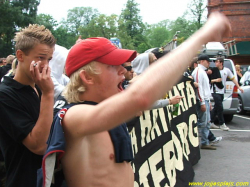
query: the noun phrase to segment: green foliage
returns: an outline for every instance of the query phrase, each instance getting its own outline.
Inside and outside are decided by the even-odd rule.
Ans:
[[[111,16],[107,16],[103,14],[99,14],[101,15],[98,15],[90,21],[88,25],[84,26],[80,26],[79,29],[78,29],[82,38],[97,37],[103,37],[108,38],[115,37],[117,32],[117,25],[116,27],[117,19],[117,15],[113,14]]]
[[[180,32],[178,36],[179,38],[183,38],[183,39],[179,41],[180,42],[185,40],[190,36],[196,31],[196,27],[194,22],[187,20],[184,18],[180,17],[175,20],[176,21],[171,22],[169,26],[170,30],[170,34],[172,34],[169,36],[174,36],[177,31],[181,31]],[[181,43],[177,43],[179,44]]]
[[[0,23],[1,27],[0,28],[0,57],[5,57],[9,55],[10,54],[14,54],[14,45],[13,40],[15,32],[17,32],[18,31],[20,27],[25,27],[35,22],[37,7],[40,3],[40,1],[38,0],[13,0],[11,1],[1,1],[0,4],[0,13],[1,11]]]
[[[12,40],[15,32],[15,26],[13,23],[15,18],[15,14],[14,13],[11,9],[11,5],[8,3],[2,3],[4,4],[0,4],[0,13],[1,11],[0,23],[1,27],[0,28],[0,57],[6,57],[10,54],[13,54],[12,44]]]
[[[40,25],[43,25],[52,32],[53,30],[54,32],[54,27],[55,29],[57,25],[58,25],[56,20],[54,20],[54,19],[51,15],[43,14],[39,14],[36,18],[35,24],[36,23]]]
[[[143,24],[141,16],[139,16],[140,11],[138,7],[138,4],[133,0],[128,0],[126,6],[126,7],[122,12],[119,18],[118,27],[119,31],[121,31],[119,37],[120,38],[124,36],[127,38],[128,35],[131,39],[129,42],[126,42],[131,45],[129,46],[125,44],[122,45],[126,48],[134,46],[135,48],[133,49],[137,49],[137,48],[141,43],[145,43],[146,39],[144,35],[141,33],[143,33],[145,29],[145,25]]]
[[[151,48],[164,46],[173,39],[176,32],[180,31],[178,36],[177,43],[179,44],[186,40],[190,36],[198,29],[201,27],[205,19],[204,18],[205,5],[204,0],[192,0],[187,11],[180,17],[173,21],[167,20],[167,19],[155,24],[150,25],[146,23],[143,23],[140,14],[139,4],[134,0],[128,0],[120,15],[110,15],[100,14],[98,10],[90,7],[78,7],[68,10],[67,19],[58,23],[51,15],[41,14],[37,16],[37,7],[41,0],[14,0],[10,1],[0,1],[0,10],[1,14],[0,21],[0,57],[6,56],[14,52],[13,41],[14,34],[19,28],[27,26],[30,23],[35,23],[43,25],[51,31],[57,40],[57,44],[70,49],[80,35],[82,39],[92,37],[104,37],[109,39],[113,37],[116,37],[120,39],[123,48],[132,49],[136,50],[141,53]]]
[[[53,31],[53,34],[57,41],[57,44],[61,46],[63,46],[68,49],[70,49],[75,43],[78,37],[76,37],[74,33],[69,32],[67,28],[63,26],[59,26],[56,30]]]
[[[90,7],[75,7],[75,8],[68,10],[67,21],[62,23],[67,26],[70,31],[71,32],[75,34],[76,36],[80,35],[79,28],[88,26],[89,23],[90,25],[91,20],[92,20],[97,17],[98,17],[99,13],[97,9],[94,9]]]
[[[150,48],[152,47],[150,47],[145,43],[141,43],[137,48],[137,52],[139,53],[143,53]]]
[[[158,27],[152,27],[149,31],[147,37],[149,41],[149,44],[153,47],[160,47],[165,45],[169,39],[170,35],[170,32],[165,28],[167,27],[160,27],[156,26]]]
[[[188,12],[192,17],[192,18],[194,21],[194,25],[196,26],[196,30],[197,30],[202,27],[203,24],[205,19],[206,19],[204,15],[206,8],[206,3],[205,5],[204,0],[192,0],[188,5]]]
[[[64,24],[59,25],[55,19],[50,15],[44,14],[39,14],[36,18],[35,24],[44,25],[46,28],[50,30],[56,39],[57,40],[57,44],[69,49],[70,48],[74,45],[77,39],[77,36],[69,30],[67,26],[63,25]]]

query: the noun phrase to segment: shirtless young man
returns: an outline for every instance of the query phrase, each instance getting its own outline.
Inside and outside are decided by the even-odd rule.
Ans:
[[[108,187],[112,186],[119,187],[132,187],[134,182],[133,173],[128,157],[123,160],[123,150],[131,150],[131,144],[127,143],[125,148],[121,146],[118,151],[113,147],[116,147],[116,141],[112,142],[110,130],[118,126],[133,117],[140,111],[146,110],[165,93],[171,89],[177,82],[195,55],[202,45],[210,41],[220,41],[223,35],[229,33],[230,27],[228,20],[222,15],[218,13],[213,13],[204,27],[197,32],[189,39],[175,50],[160,59],[149,68],[126,90],[122,92],[121,85],[126,69],[121,65],[135,57],[135,52],[133,51],[114,48],[108,40],[104,38],[98,38],[86,39],[72,47],[68,55],[66,63],[66,73],[70,78],[70,82],[64,92],[65,98],[71,103],[79,103],[85,101],[89,101],[97,103],[97,105],[89,104],[78,104],[71,107],[66,113],[62,121],[66,143],[65,153],[62,159],[63,170],[69,187]]]

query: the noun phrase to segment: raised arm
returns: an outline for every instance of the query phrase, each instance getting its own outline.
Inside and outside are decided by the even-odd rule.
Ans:
[[[37,85],[38,85],[42,92],[41,100],[39,117],[33,129],[23,141],[23,144],[32,152],[36,154],[42,155],[45,153],[47,146],[47,144],[46,144],[49,134],[53,118],[53,114],[54,94],[54,88],[53,83],[50,76],[51,71],[49,66],[47,65],[43,68],[42,72],[39,72],[38,65],[39,67],[39,62],[37,66],[38,67],[34,67],[34,62],[32,62],[30,66],[30,71],[32,72],[33,78]]]
[[[137,112],[146,110],[150,108],[156,100],[160,99],[162,95],[171,89],[178,81],[200,48],[204,44],[210,41],[221,41],[222,37],[230,32],[230,26],[229,22],[225,16],[219,13],[212,13],[206,24],[198,31],[186,41],[170,53],[161,58],[143,73],[128,89],[105,100],[96,106],[78,106],[74,107],[68,111],[64,119],[66,123],[75,124],[76,134],[90,134],[111,129],[123,122],[133,117]],[[79,112],[78,116],[74,115]]]

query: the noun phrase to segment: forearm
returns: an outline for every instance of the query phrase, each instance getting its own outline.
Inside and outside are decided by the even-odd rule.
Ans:
[[[237,87],[238,88],[240,88],[240,86],[236,80],[235,78],[232,80],[233,82]]]
[[[169,105],[169,100],[167,99],[163,99],[161,100],[157,100],[153,105],[151,108],[151,109],[155,109],[164,107],[168,105]]]
[[[182,73],[186,68],[197,53],[201,46],[203,44],[207,42],[207,40],[204,40],[201,34],[198,33],[190,39],[186,41],[183,45],[179,46],[178,49],[173,51],[168,55],[158,60],[158,62],[154,63],[149,69],[144,72],[135,84],[131,86],[131,91],[133,88],[135,92],[139,90],[140,97],[142,96],[149,99],[149,106],[154,100],[159,99],[162,95],[162,93],[167,93],[178,81],[182,75]],[[145,82],[147,82],[147,86],[145,86]],[[156,90],[153,88],[157,88]],[[154,90],[154,92],[151,91]]]
[[[212,78],[211,83],[220,82],[223,80],[220,78],[216,78],[218,79],[213,79]]]
[[[44,95],[42,95],[41,100],[40,110],[39,117],[34,127],[27,137],[25,138],[23,142],[26,147],[31,151],[36,154],[40,154],[40,155],[44,154],[45,151],[47,147],[46,143],[49,135],[51,126],[53,119],[53,110],[54,98],[53,91],[52,93]]]

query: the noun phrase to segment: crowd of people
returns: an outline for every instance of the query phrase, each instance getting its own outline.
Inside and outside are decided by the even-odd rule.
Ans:
[[[100,37],[84,39],[79,38],[74,46],[69,50],[56,45],[56,40],[50,31],[43,26],[37,25],[30,25],[17,33],[14,39],[15,43],[15,56],[11,55],[6,58],[6,65],[0,67],[2,81],[0,85],[0,146],[6,170],[6,187],[14,187],[18,186],[33,187],[37,185],[37,170],[41,168],[43,156],[48,148],[46,143],[51,137],[51,127],[60,126],[63,130],[62,135],[65,140],[64,154],[61,159],[62,166],[67,186],[71,187],[94,186],[103,186],[132,187],[134,183],[133,172],[130,162],[133,158],[131,140],[127,130],[126,121],[140,115],[141,111],[165,106],[178,103],[183,97],[178,95],[170,98],[162,98],[178,81],[202,45],[210,41],[218,41],[230,32],[230,25],[226,17],[219,13],[212,13],[207,22],[204,26],[175,50],[166,53],[159,49],[149,53],[137,54],[135,50],[120,49],[113,45],[108,39]],[[219,142],[222,138],[214,136],[209,129],[215,113],[220,116],[222,92],[213,91],[213,97],[219,97],[218,104],[214,108],[210,120],[210,112],[211,108],[209,100],[211,93],[210,85],[216,82],[222,82],[225,86],[225,77],[212,78],[209,82],[209,75],[205,70],[209,67],[210,59],[206,56],[202,55],[197,58],[198,65],[190,75],[196,83],[198,125],[201,135],[201,148],[208,149],[215,149],[211,144]],[[223,59],[217,58],[216,65],[220,72],[227,71],[223,65]],[[226,126],[221,117],[220,128],[225,130]],[[219,84],[212,85],[220,91]],[[233,79],[232,75],[228,72],[227,76]],[[236,85],[242,91],[238,83],[234,81]],[[9,70],[14,63],[13,71]],[[212,70],[213,74],[217,71]],[[54,115],[59,111],[58,115]]]

